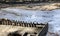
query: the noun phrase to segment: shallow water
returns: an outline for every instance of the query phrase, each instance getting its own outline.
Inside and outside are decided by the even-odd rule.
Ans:
[[[56,33],[60,36],[59,33],[60,35],[60,9],[58,9],[50,11],[46,11],[34,10],[27,10],[15,8],[8,8],[4,9],[1,9],[0,12],[0,18],[7,18],[11,20],[26,21],[29,22],[36,22],[41,23],[48,22],[49,24],[49,32]],[[56,36],[58,35],[54,35],[50,34],[51,35],[48,34],[47,36]]]

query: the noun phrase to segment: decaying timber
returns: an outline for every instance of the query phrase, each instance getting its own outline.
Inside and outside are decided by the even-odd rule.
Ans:
[[[5,19],[0,19],[0,25],[8,25],[17,26],[21,26],[21,30],[16,32],[11,32],[13,33],[8,34],[8,36],[20,35],[21,36],[45,36],[47,34],[48,30],[48,23],[44,24],[42,23],[38,24],[40,23],[33,23],[35,22],[31,23],[33,22],[30,23],[22,21],[17,21]],[[23,30],[22,31],[22,29],[23,29]]]

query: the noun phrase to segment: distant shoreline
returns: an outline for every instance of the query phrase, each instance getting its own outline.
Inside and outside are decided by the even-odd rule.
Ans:
[[[49,10],[60,9],[60,3],[58,2],[54,2],[50,3],[52,2],[48,3],[49,2],[45,3],[35,3],[31,4],[33,3],[30,4],[0,4],[1,5],[0,8],[0,9],[3,8],[10,8],[8,7],[12,8],[10,7],[14,8],[17,8],[29,10],[44,10],[42,11],[47,10]]]

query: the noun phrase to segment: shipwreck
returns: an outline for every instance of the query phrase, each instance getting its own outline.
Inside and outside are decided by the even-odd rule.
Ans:
[[[30,23],[22,21],[18,21],[6,19],[0,19],[0,25],[7,25],[16,26],[20,26],[21,27],[20,31],[12,32],[7,35],[10,36],[46,36],[46,35],[48,31],[48,23],[42,24],[44,23],[38,23],[30,22]]]

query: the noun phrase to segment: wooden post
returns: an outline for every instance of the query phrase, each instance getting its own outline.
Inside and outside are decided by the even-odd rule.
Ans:
[[[24,27],[24,22],[23,20],[22,26]]]
[[[2,18],[1,22],[2,20],[2,26],[4,24],[4,20]]]
[[[19,21],[20,27],[21,25],[21,21]]]
[[[17,24],[17,19],[16,21],[16,26]]]
[[[31,27],[31,24],[29,22],[29,27]]]
[[[4,24],[6,25],[6,20],[4,20]]]
[[[34,22],[32,23],[33,25],[34,28]]]
[[[7,24],[8,26],[8,22],[9,22],[7,19]]]
[[[24,23],[25,28],[26,27],[26,23]]]
[[[18,20],[18,22],[18,27],[20,24]]]
[[[4,24],[3,20],[2,22],[2,26]]]
[[[32,28],[32,22],[30,22],[31,26]]]
[[[26,22],[26,27],[28,27],[28,24]]]
[[[9,19],[8,21],[8,26],[9,24]]]

